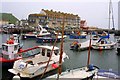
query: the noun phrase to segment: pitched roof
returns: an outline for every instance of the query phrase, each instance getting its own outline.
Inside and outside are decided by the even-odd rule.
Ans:
[[[0,20],[5,21],[9,21],[9,23],[15,24],[17,20],[18,21],[19,21],[15,16],[10,13],[0,13]]]
[[[68,18],[72,17],[70,18],[80,17],[78,15],[70,14],[71,13],[66,13],[58,11],[59,12],[51,10],[46,10],[42,9],[42,12],[43,10],[46,14],[50,15],[63,16],[64,15]]]

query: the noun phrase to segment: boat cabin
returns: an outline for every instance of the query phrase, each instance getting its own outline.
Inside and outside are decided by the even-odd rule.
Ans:
[[[13,42],[9,43],[11,42],[2,44],[2,54],[4,58],[11,60],[11,59],[15,59],[18,55],[17,55],[19,47],[19,43],[13,43],[15,42],[11,43]]]
[[[22,57],[25,58],[35,56],[35,55],[40,54],[45,57],[48,57],[49,58],[52,51],[53,46],[52,48],[52,46],[39,46],[31,48],[25,50],[19,53],[22,53]],[[55,47],[54,46],[53,54],[54,52],[53,56],[56,55],[60,54],[59,53],[59,48]]]

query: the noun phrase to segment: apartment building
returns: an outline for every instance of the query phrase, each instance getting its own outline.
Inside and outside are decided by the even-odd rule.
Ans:
[[[64,18],[64,26],[67,27],[79,27],[80,25],[80,17],[77,15],[72,14],[68,13],[66,13],[58,11],[59,12],[51,10],[45,10],[43,9],[39,12],[41,13],[35,14],[30,14],[28,17],[28,21],[29,25],[33,26],[37,26],[38,24],[45,25],[47,24],[50,28],[61,27],[62,27],[63,21]]]

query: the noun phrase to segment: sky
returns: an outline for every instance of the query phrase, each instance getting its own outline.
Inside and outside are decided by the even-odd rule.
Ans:
[[[77,13],[81,18],[82,19],[83,19],[87,21],[87,25],[90,26],[95,26],[101,28],[106,28],[107,30],[108,26],[108,22],[109,14],[108,15],[109,7],[109,0],[1,0],[0,9],[1,7],[0,11],[1,10],[0,12],[5,13],[11,13],[19,19],[27,19],[29,14],[36,13],[40,13],[41,9],[46,9],[50,10],[53,9],[53,11],[59,11],[67,13],[72,13],[76,15]],[[116,29],[118,26],[118,1],[120,0],[112,0],[114,17],[115,27]],[[112,27],[112,20],[111,22],[111,29]]]

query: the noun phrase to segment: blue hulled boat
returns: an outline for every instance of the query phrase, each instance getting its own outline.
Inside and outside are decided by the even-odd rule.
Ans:
[[[81,32],[83,33],[77,32],[79,33],[73,33],[69,35],[69,38],[72,39],[85,39],[87,35],[86,32]]]
[[[37,37],[36,41],[37,40],[36,42],[41,43],[48,43],[55,42],[56,38],[54,37]],[[57,42],[60,42],[61,40],[61,38],[57,38]]]

